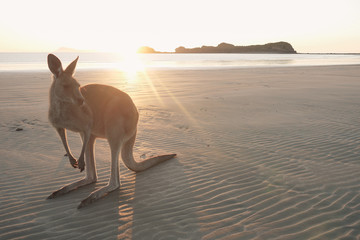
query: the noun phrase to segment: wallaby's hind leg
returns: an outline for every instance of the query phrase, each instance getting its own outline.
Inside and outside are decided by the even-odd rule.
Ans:
[[[94,155],[94,143],[96,138],[92,135],[90,138],[86,147],[85,157],[86,165],[87,165],[86,170],[86,174],[85,178],[65,186],[54,192],[48,197],[48,199],[52,199],[54,198],[65,194],[80,187],[93,183],[97,181],[97,177],[96,170]]]
[[[120,184],[119,163],[119,156],[121,144],[121,140],[110,141],[109,139],[109,143],[111,150],[111,170],[110,177],[109,181],[107,185],[91,193],[87,198],[82,201],[78,207],[79,209],[90,204],[95,201],[105,196],[109,193],[119,188],[120,188]]]
[[[92,180],[92,182],[96,182],[97,180],[97,173],[95,159],[95,153],[94,148],[96,137],[93,135],[91,135],[89,139],[85,153],[86,170],[86,178]]]

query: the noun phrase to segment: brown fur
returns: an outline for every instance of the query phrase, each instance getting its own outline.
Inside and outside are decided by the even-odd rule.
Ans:
[[[82,170],[86,169],[86,177],[80,181],[67,185],[51,194],[48,198],[53,198],[90,183],[96,182],[97,178],[94,155],[94,144],[96,138],[104,138],[108,140],[111,151],[111,175],[108,185],[94,192],[79,205],[79,208],[84,206],[120,187],[119,172],[119,165],[118,161],[120,152],[124,163],[130,169],[137,172],[144,170],[176,156],[176,154],[163,155],[141,161],[135,161],[133,157],[133,146],[135,142],[138,119],[138,112],[131,98],[125,93],[111,86],[98,84],[92,84],[81,87],[73,76],[78,58],[76,59],[63,71],[61,61],[55,56],[49,53],[48,58],[49,69],[54,74],[54,79],[50,89],[50,97],[49,120],[59,134],[69,158],[71,165]],[[71,153],[66,137],[66,129],[80,133],[83,140],[83,145],[79,160],[76,160]]]

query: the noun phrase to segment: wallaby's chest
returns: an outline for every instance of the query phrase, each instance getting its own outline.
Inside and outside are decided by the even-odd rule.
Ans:
[[[70,120],[69,117],[69,109],[63,106],[59,103],[53,103],[55,104],[51,104],[48,114],[49,120],[55,127],[60,127],[65,123]]]
[[[82,110],[78,107],[70,106],[68,104],[60,103],[55,103],[50,105],[48,116],[51,123],[55,128],[64,128],[77,132],[81,131],[81,129],[79,129],[79,120],[77,119],[79,115],[77,112]]]

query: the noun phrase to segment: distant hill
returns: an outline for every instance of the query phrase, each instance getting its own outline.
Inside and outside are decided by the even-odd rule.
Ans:
[[[144,46],[140,47],[137,51],[137,53],[161,53],[157,51],[156,51],[152,48],[147,46]]]
[[[204,46],[195,48],[191,48],[179,47],[175,49],[175,53],[269,53],[288,54],[292,54],[297,53],[292,46],[292,45],[286,42],[277,42],[275,43],[270,43],[262,45],[238,46],[232,44],[226,43],[221,43],[217,46]],[[138,53],[163,53],[157,51],[152,48],[148,47],[142,47],[138,49]]]

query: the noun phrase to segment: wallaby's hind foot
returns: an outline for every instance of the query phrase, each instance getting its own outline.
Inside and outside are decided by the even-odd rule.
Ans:
[[[55,191],[50,195],[46,198],[48,199],[53,199],[60,196],[65,194],[69,192],[65,187],[60,188],[59,190]]]
[[[53,199],[55,198],[63,195],[80,187],[85,186],[89,184],[94,183],[96,182],[96,178],[95,180],[85,178],[78,181],[65,186],[52,193],[47,199]]]
[[[116,190],[116,189],[120,188],[120,185],[116,183],[117,184],[111,184],[109,183],[108,185],[95,191],[92,193],[78,205],[78,209],[80,209],[89,205],[95,201],[105,196],[109,193]],[[157,164],[171,159],[177,156],[175,155],[177,154],[169,154],[165,155],[162,155],[154,157],[144,160],[144,162],[139,162],[139,163],[142,167],[139,167],[135,169],[130,169],[137,172],[145,170]],[[143,167],[147,167],[145,168],[141,168]],[[143,163],[146,162],[146,164]],[[110,178],[113,179],[115,178]]]
[[[118,187],[117,185],[113,186],[108,185],[95,191],[90,194],[86,199],[82,200],[80,204],[78,205],[78,209],[82,208],[89,205],[95,201],[99,199],[104,197],[105,196],[109,193],[114,191],[120,188],[120,184]]]

